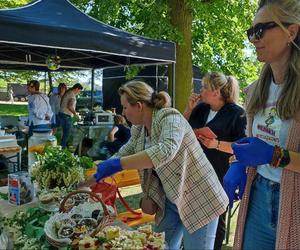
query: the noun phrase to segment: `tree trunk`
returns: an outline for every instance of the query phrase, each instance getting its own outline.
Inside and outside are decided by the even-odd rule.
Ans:
[[[192,11],[187,5],[187,0],[168,0],[169,12],[170,10],[171,23],[182,35],[183,39],[181,43],[176,45],[176,54],[175,87],[175,104],[177,109],[182,112],[184,111],[187,101],[188,97],[191,93],[192,87],[192,78],[193,74],[192,69]]]

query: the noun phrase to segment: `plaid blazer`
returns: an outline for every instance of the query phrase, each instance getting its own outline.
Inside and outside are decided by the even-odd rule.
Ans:
[[[184,225],[190,233],[192,233],[220,215],[225,211],[228,204],[228,198],[222,187],[212,166],[206,157],[190,126],[186,120],[176,109],[170,108],[165,108],[158,110],[153,110],[150,142],[150,146],[145,151],[152,161],[156,172],[157,176],[152,174],[149,195],[158,205],[159,209],[156,215],[156,223],[160,223],[164,216],[166,194],[175,202],[179,212],[180,217]],[[145,126],[138,125],[131,128],[131,137],[127,144],[126,143],[115,156],[124,156],[133,154],[144,150]],[[143,190],[145,190],[144,175],[144,170],[139,170]]]

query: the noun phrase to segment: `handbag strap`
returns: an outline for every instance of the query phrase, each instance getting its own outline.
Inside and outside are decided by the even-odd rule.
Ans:
[[[117,193],[120,200],[124,206],[127,210],[128,211],[133,214],[138,215],[142,215],[142,214],[141,212],[137,212],[132,209],[128,204],[124,198],[122,196],[118,188],[117,189]]]
[[[140,219],[143,217],[143,213],[134,211],[128,204],[121,194],[118,187],[116,186],[117,187],[116,189],[117,194],[121,202],[128,212],[129,212],[135,216],[126,216],[121,219],[123,221],[121,222],[127,223],[127,222],[135,220]],[[116,182],[113,176],[112,179],[115,183],[116,184]]]
[[[146,179],[145,186],[145,196],[143,197],[148,198],[149,194],[149,190],[151,178],[152,172],[152,168],[144,170],[144,179]],[[146,141],[147,143],[146,139],[148,135],[146,128],[144,126],[145,131],[144,142],[144,151],[146,147]],[[145,174],[147,173],[147,178],[145,178]]]
[[[138,215],[142,215],[142,213],[134,211],[128,204],[121,194],[117,185],[116,182],[115,178],[112,176],[111,175],[112,183],[111,183],[112,185],[114,181],[114,185],[116,185],[116,192],[122,204],[123,204],[127,211],[131,212],[133,214]]]
[[[151,178],[152,172],[152,168],[148,169],[143,173],[147,173],[147,176],[145,186],[145,197],[148,198],[149,194],[149,190]]]

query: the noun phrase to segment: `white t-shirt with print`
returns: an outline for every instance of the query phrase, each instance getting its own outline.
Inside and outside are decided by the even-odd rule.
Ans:
[[[276,114],[276,104],[282,90],[283,86],[276,84],[272,80],[269,91],[269,95],[266,106],[265,110],[258,113],[254,116],[253,129],[252,127],[253,136],[257,137],[272,145],[277,145],[285,148],[290,120],[286,121],[282,121]],[[257,172],[265,178],[275,182],[280,183],[281,176],[282,172],[282,168],[274,168],[268,164],[257,166]]]

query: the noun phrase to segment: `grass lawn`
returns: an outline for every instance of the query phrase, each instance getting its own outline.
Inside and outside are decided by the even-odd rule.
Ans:
[[[23,104],[5,104],[1,103],[0,106],[0,116],[27,116],[28,114],[28,105],[27,103]]]

